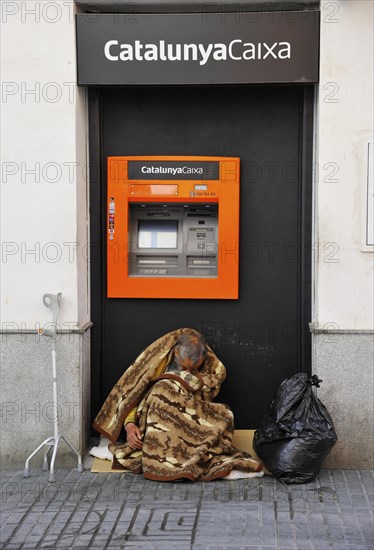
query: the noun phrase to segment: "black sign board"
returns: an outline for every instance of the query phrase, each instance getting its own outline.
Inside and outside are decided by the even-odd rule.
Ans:
[[[319,23],[319,12],[314,11],[240,13],[222,14],[121,14],[77,14],[78,85],[195,84],[294,83],[313,83],[318,81]]]
[[[174,161],[128,161],[128,180],[193,180],[202,181],[219,179],[219,162],[208,162],[186,161],[182,162]]]

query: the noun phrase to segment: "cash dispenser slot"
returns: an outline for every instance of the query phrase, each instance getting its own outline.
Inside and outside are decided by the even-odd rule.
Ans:
[[[136,255],[136,268],[134,272],[135,275],[142,276],[152,277],[159,276],[166,276],[170,273],[170,269],[174,269],[173,271],[178,268],[178,256],[166,256],[152,257],[141,255]]]
[[[216,256],[207,257],[193,256],[187,256],[187,268],[189,271],[189,276],[195,272],[200,276],[206,275],[208,276],[212,276],[212,272],[216,273],[217,267]]]
[[[188,267],[199,268],[203,268],[208,267],[215,268],[216,266],[216,257],[205,258],[197,257],[188,257],[187,260],[187,265]]]

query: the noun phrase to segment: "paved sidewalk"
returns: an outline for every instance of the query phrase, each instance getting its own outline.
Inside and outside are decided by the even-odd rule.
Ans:
[[[130,474],[94,474],[89,471],[80,474],[75,470],[56,470],[56,483],[48,484],[48,473],[35,469],[27,480],[23,478],[22,471],[8,470],[1,474],[1,516],[0,547],[4,549],[81,549],[202,550],[328,550],[373,550],[373,471],[322,471],[317,481],[304,485],[285,486],[268,477],[246,480],[201,483],[181,482],[177,483],[155,482]]]

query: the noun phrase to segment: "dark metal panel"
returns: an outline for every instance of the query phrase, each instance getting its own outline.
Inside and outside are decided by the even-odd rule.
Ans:
[[[205,2],[201,0],[149,0],[129,2],[126,0],[74,0],[80,11],[96,13],[177,13],[231,13],[242,12],[246,13],[255,12],[280,11],[293,11],[311,9],[318,9],[319,4],[319,0],[301,0],[297,1],[279,0],[263,0],[249,1],[237,0],[213,1]]]
[[[91,318],[93,325],[90,332],[91,342],[91,409],[95,411],[102,398],[103,376],[102,362],[104,353],[103,313],[104,279],[104,267],[102,257],[102,249],[105,231],[102,209],[103,200],[101,183],[103,179],[101,157],[102,153],[101,132],[102,123],[101,116],[101,102],[100,91],[93,88],[88,90],[89,106],[89,190],[90,212],[90,272]]]
[[[90,162],[95,164],[99,158],[103,166],[101,192],[97,186],[91,207],[92,238],[96,243],[105,217],[105,159],[107,155],[136,154],[176,154],[237,155],[242,158],[242,203],[240,259],[240,296],[238,301],[105,299],[105,248],[101,258],[96,256],[92,264],[92,319],[95,324],[95,339],[92,349],[92,411],[94,416],[111,387],[141,349],[163,333],[181,326],[191,326],[202,331],[228,369],[228,376],[221,393],[220,400],[229,404],[235,412],[237,428],[255,427],[262,412],[268,404],[282,379],[300,370],[310,370],[310,336],[306,329],[310,307],[310,255],[307,247],[310,234],[311,200],[301,196],[311,190],[311,160],[313,87],[244,87],[106,89],[101,91],[103,125],[92,139],[97,144],[91,151]],[[93,108],[98,118],[98,98],[94,98]]]
[[[298,254],[299,274],[299,289],[298,326],[299,358],[301,370],[311,373],[311,339],[309,325],[312,317],[311,312],[312,290],[312,218],[313,165],[313,106],[314,90],[312,86],[304,86],[301,101],[300,134],[299,168],[300,174],[299,213],[299,226],[298,230],[299,240]]]

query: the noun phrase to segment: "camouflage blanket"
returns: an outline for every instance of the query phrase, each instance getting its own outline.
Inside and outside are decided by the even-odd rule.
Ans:
[[[263,467],[247,453],[232,447],[233,423],[233,415],[229,407],[212,401],[217,394],[226,375],[226,369],[210,348],[207,357],[199,372],[194,373],[186,371],[179,375],[165,374],[152,381],[152,377],[162,361],[166,365],[170,359],[177,336],[183,331],[194,332],[193,329],[179,329],[162,337],[146,349],[136,360],[116,384],[95,420],[94,427],[113,442],[109,447],[114,456],[113,468],[124,468],[134,473],[143,473],[146,478],[156,480],[174,480],[183,478],[207,481],[228,475],[233,469],[248,472],[260,471]],[[114,443],[117,439],[125,418],[134,405],[138,405],[138,424],[143,437],[142,451],[131,449],[128,444],[118,445]]]

